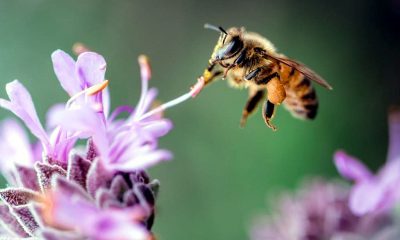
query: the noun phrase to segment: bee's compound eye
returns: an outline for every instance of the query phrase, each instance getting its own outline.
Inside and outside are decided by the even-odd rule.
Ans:
[[[231,42],[229,43],[229,47],[227,48],[226,55],[229,56],[230,56],[236,53],[242,49],[243,45],[242,41],[239,38],[235,37],[237,38],[232,38]]]
[[[216,56],[217,59],[225,59],[229,58],[238,52],[243,48],[243,42],[237,37],[233,37],[229,43],[225,44],[225,46],[220,49]]]

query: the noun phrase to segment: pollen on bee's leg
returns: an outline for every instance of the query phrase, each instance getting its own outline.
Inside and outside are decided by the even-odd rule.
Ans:
[[[207,79],[207,80],[212,78],[213,76],[212,72],[210,71],[212,70],[206,69],[205,69],[203,73],[203,78]]]

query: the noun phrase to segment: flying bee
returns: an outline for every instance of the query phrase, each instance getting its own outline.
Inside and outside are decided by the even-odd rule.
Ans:
[[[248,117],[256,108],[260,101],[265,100],[262,109],[262,115],[267,126],[275,130],[277,129],[271,122],[277,106],[283,103],[293,116],[302,119],[315,119],[318,108],[318,102],[315,90],[311,84],[311,80],[331,90],[332,88],[324,79],[300,62],[290,59],[277,52],[272,43],[265,38],[256,33],[250,32],[246,32],[244,28],[233,27],[227,30],[206,23],[205,28],[211,29],[220,32],[220,36],[209,61],[209,65],[205,70],[203,74],[205,85],[222,76],[222,79],[227,79],[230,85],[239,88],[249,88],[249,97],[243,110],[240,125],[244,126]]]

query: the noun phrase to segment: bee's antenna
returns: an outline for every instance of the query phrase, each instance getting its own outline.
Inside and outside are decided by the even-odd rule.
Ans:
[[[204,28],[213,30],[224,33],[224,34],[228,35],[228,33],[220,26],[217,27],[217,26],[210,24],[206,23],[204,26]]]

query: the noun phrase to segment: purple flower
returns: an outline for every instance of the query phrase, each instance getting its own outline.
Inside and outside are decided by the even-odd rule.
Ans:
[[[40,122],[30,95],[23,85],[16,80],[6,85],[6,89],[10,100],[0,99],[0,106],[11,111],[22,120],[34,136],[39,139],[39,143],[32,146],[22,128],[12,120],[7,120],[0,124],[0,170],[7,179],[10,187],[0,190],[0,225],[5,227],[0,233],[2,237],[16,237],[20,238],[37,237],[44,239],[152,239],[151,229],[155,215],[155,200],[160,183],[156,180],[150,180],[144,169],[157,163],[171,158],[171,152],[158,149],[158,138],[168,133],[172,126],[170,121],[162,117],[162,111],[196,95],[205,83],[201,78],[191,91],[150,111],[151,105],[156,96],[156,89],[148,89],[148,81],[151,74],[148,61],[144,56],[139,59],[143,82],[141,99],[136,107],[124,106],[119,107],[108,117],[109,99],[107,89],[108,81],[104,79],[106,66],[104,58],[97,53],[85,52],[79,55],[76,62],[64,52],[57,50],[52,55],[54,70],[62,86],[71,98],[64,104],[57,104],[47,112],[47,132]],[[78,139],[86,140],[86,150],[77,144]],[[121,112],[128,112],[129,116],[125,118],[118,117]]]
[[[102,114],[98,114],[97,108],[86,104],[79,107],[68,108],[54,115],[54,121],[65,129],[69,130],[73,132],[78,132],[80,136],[92,138],[96,154],[106,169],[113,171],[134,171],[140,169],[146,168],[164,160],[169,160],[172,156],[170,152],[162,149],[158,149],[158,138],[168,133],[172,127],[172,123],[168,120],[162,117],[162,111],[192,97],[202,88],[203,84],[202,80],[188,93],[178,98],[164,104],[152,110],[149,110],[157,94],[156,89],[148,89],[148,83],[151,75],[149,63],[145,56],[140,56],[139,61],[141,71],[142,87],[142,92],[139,102],[135,108],[127,106],[119,107],[107,118],[103,118]],[[128,112],[130,116],[126,119],[117,119],[118,115],[123,112]]]
[[[97,108],[97,110],[103,112],[107,115],[109,110],[109,93],[107,88],[102,91],[99,91],[89,97],[84,95],[79,94],[89,88],[100,84],[105,80],[106,62],[102,56],[93,52],[84,52],[79,55],[76,62],[67,54],[60,50],[56,50],[52,55],[53,67],[59,81],[64,90],[68,93],[70,97],[74,97],[74,104],[90,104]]]
[[[251,230],[251,240],[322,240],[357,240],[361,239],[382,240],[394,240],[399,239],[400,232],[392,216],[386,213],[376,213],[360,217],[353,214],[350,210],[347,203],[349,195],[349,190],[345,185],[335,182],[330,182],[319,180],[315,180],[308,183],[294,194],[285,194],[273,205],[274,209],[270,215],[261,217],[256,220]]]
[[[54,179],[58,191],[48,192],[45,197],[41,200],[44,204],[44,208],[39,210],[46,224],[55,228],[63,229],[65,233],[72,232],[76,237],[85,236],[94,239],[149,239],[150,235],[146,228],[141,222],[146,217],[146,213],[139,207],[112,208],[100,209],[85,192],[79,185],[73,184],[61,179]],[[57,233],[57,230],[43,232],[42,235],[46,236]],[[76,223],[79,218],[79,224]]]
[[[76,142],[77,138],[73,136],[68,136],[61,128],[55,128],[49,135],[44,129],[39,120],[31,97],[29,93],[23,85],[19,81],[15,80],[6,85],[6,90],[10,100],[0,99],[0,106],[11,111],[21,119],[32,133],[34,135],[39,139],[43,149],[43,154],[49,162],[55,162],[59,164],[66,164],[68,153]]]
[[[389,120],[389,148],[387,160],[384,166],[380,169],[376,175],[370,172],[366,166],[361,161],[347,154],[343,151],[338,151],[335,153],[334,160],[336,166],[340,174],[345,178],[355,182],[350,195],[349,204],[350,208],[355,215],[362,215],[377,211],[384,211],[393,207],[395,203],[400,200],[400,191],[398,191],[398,187],[400,184],[400,111],[394,111],[390,113]]]
[[[32,133],[34,135],[41,141],[44,150],[46,154],[51,154],[53,150],[50,140],[47,134],[41,124],[38,117],[31,97],[29,93],[19,81],[15,80],[6,85],[6,90],[10,100],[0,99],[0,107],[7,109],[11,111],[22,120]]]
[[[11,119],[7,119],[0,123],[0,169],[2,174],[12,186],[17,186],[19,181],[20,180],[16,178],[18,174],[15,174],[16,166],[30,167],[31,168],[37,160],[41,159],[41,156],[35,156],[35,149],[29,142],[28,136],[26,135],[25,130],[21,127],[19,123]]]

